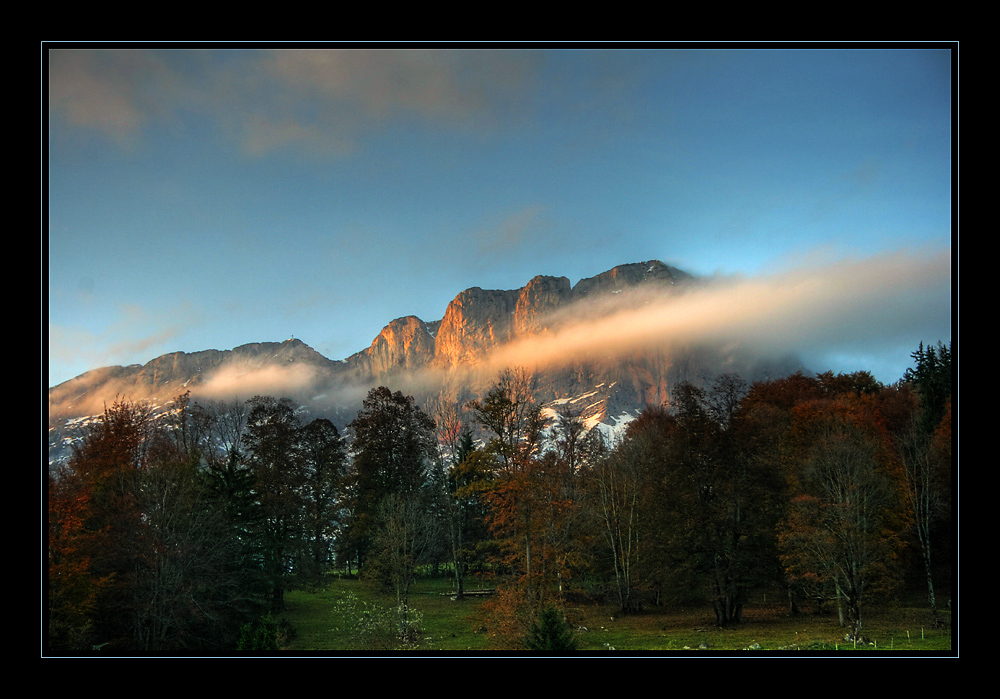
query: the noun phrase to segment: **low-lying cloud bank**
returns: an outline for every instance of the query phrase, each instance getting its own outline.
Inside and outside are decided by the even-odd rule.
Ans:
[[[842,352],[867,347],[871,352],[888,345],[933,341],[950,338],[951,318],[951,254],[948,250],[931,253],[897,252],[861,259],[812,264],[770,276],[719,278],[702,281],[675,295],[635,293],[628,299],[611,298],[614,308],[592,306],[584,316],[560,314],[550,319],[551,331],[504,346],[492,354],[489,363],[498,368],[512,365],[545,368],[583,360],[621,357],[639,350],[725,344],[739,346],[743,351],[769,356]]]

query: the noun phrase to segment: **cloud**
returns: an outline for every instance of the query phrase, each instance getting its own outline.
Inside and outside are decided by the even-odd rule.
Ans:
[[[122,145],[134,145],[154,120],[175,120],[188,113],[205,115],[249,155],[260,156],[279,150],[292,150],[303,154],[344,156],[354,151],[364,136],[397,120],[414,120],[425,125],[478,129],[490,128],[512,115],[523,113],[540,63],[539,51],[468,51],[416,49],[327,49],[295,49],[162,51],[143,49],[92,50],[62,49],[49,52],[50,110],[71,126],[97,132]]]
[[[527,241],[537,241],[539,233],[550,225],[544,219],[545,208],[540,205],[531,205],[518,210],[499,221],[473,232],[473,237],[478,241],[479,257],[519,251]]]
[[[727,344],[761,355],[785,356],[796,353],[850,351],[901,342],[915,343],[933,332],[951,332],[951,251],[922,254],[903,251],[868,258],[813,264],[771,276],[717,278],[704,281],[669,297],[636,292],[627,297],[615,297],[600,305],[589,305],[583,314],[577,305],[548,319],[552,331],[499,348],[489,360],[496,367],[518,365],[545,368],[582,360],[621,357],[639,350]]]
[[[98,51],[73,49],[59,49],[49,52],[49,109],[73,126],[98,132],[122,146],[132,147],[153,115],[162,113],[169,71],[156,52],[108,49]]]
[[[226,365],[209,375],[196,391],[199,397],[215,400],[238,398],[244,400],[257,395],[272,395],[307,394],[313,390],[317,383],[317,375],[315,369],[307,365],[295,364],[289,366],[274,366],[254,367]]]

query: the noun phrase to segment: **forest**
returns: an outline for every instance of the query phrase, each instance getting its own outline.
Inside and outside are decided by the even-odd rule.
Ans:
[[[559,649],[561,609],[581,597],[604,600],[625,616],[694,601],[710,605],[719,627],[740,625],[757,589],[780,589],[790,615],[817,601],[835,608],[847,638],[861,636],[868,608],[890,601],[901,587],[920,585],[932,623],[943,624],[951,600],[938,592],[957,572],[952,433],[953,356],[950,342],[913,351],[914,364],[896,384],[882,385],[867,372],[791,376],[751,383],[732,373],[674,388],[670,405],[647,407],[612,444],[568,410],[549,419],[532,397],[532,375],[521,367],[504,370],[482,398],[427,415],[410,396],[383,386],[371,390],[343,435],[327,418],[308,419],[290,400],[262,395],[246,401],[196,401],[185,393],[163,417],[144,404],[119,398],[81,438],[64,467],[47,473],[47,558],[43,647],[50,654],[222,654],[276,649],[274,626],[289,590],[320,590],[330,575],[353,577],[391,603],[401,646],[419,630],[409,596],[419,575],[447,574],[459,599],[475,584],[493,592],[484,605],[487,630],[496,649]]]

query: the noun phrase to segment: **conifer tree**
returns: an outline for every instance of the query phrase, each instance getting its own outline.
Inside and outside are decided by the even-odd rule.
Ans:
[[[559,610],[551,606],[546,606],[540,612],[537,619],[532,624],[525,642],[528,649],[535,651],[571,651],[577,649],[577,641],[572,630],[566,622]]]

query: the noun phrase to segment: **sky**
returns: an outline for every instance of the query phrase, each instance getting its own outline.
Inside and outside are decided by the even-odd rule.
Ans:
[[[710,281],[709,290],[685,307],[635,322],[644,342],[670,341],[686,333],[796,352],[813,371],[868,371],[886,384],[900,379],[918,345],[951,341],[957,216],[953,210],[953,55],[947,45],[842,47],[620,46],[523,48],[299,45],[235,48],[218,45],[125,47],[64,44],[42,47],[44,307],[49,317],[42,357],[49,387],[102,366],[142,364],[168,352],[219,349],[296,337],[333,360],[366,349],[388,321],[407,315],[438,321],[455,295],[467,288],[517,289],[540,273],[580,281],[622,264],[656,259]],[[624,324],[581,335],[612,339]]]

